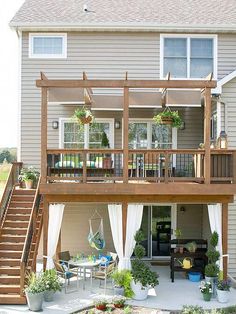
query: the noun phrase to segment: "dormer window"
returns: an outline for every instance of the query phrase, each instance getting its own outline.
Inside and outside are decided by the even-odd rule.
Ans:
[[[168,72],[170,72],[172,78],[185,79],[198,79],[205,78],[209,73],[213,72],[215,79],[216,77],[216,64],[217,66],[216,57],[216,36],[205,36],[197,35],[186,36],[182,35],[178,36],[172,35],[161,35],[161,78],[165,77]]]
[[[59,33],[51,34],[46,33],[42,34],[34,33],[33,35],[32,32],[29,36],[29,57],[32,58],[49,58],[47,59],[56,58],[66,58],[67,56],[67,35],[65,34],[57,34]]]

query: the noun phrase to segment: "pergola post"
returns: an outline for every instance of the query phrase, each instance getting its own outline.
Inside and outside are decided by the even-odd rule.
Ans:
[[[228,203],[222,203],[222,253],[223,255],[227,255],[228,253]],[[226,279],[227,279],[228,267],[228,256],[224,256],[226,257],[223,257],[223,278]]]
[[[43,202],[43,257],[43,268],[45,272],[47,260],[47,255],[48,235],[48,229],[49,211],[49,204],[46,198],[45,198]]]
[[[58,241],[56,251],[56,258],[59,259],[59,254],[61,251],[61,229],[60,231]]]
[[[124,183],[128,183],[128,168],[129,150],[128,146],[129,138],[128,140],[129,126],[129,88],[125,87],[124,90],[124,95],[123,114],[123,181]]]
[[[46,183],[47,179],[47,112],[48,92],[48,88],[43,87],[41,90],[41,183]]]
[[[128,204],[126,203],[122,203],[122,227],[123,243],[123,252],[125,255],[125,246],[126,238],[127,222],[127,212]]]
[[[205,150],[204,167],[204,172],[205,184],[210,184],[211,169],[211,165],[210,142],[210,131],[211,125],[210,127],[211,113],[211,89],[209,88],[205,88],[205,92],[204,96],[205,96],[204,116],[204,146]]]

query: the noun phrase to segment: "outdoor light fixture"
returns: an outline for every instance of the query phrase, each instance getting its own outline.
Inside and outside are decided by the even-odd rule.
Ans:
[[[217,148],[222,149],[227,149],[228,147],[228,142],[227,135],[225,131],[221,131],[220,134],[220,135],[217,140]]]
[[[184,130],[185,128],[185,122],[183,120],[179,128],[180,130]]]
[[[115,129],[120,129],[120,121],[115,121]]]
[[[184,206],[181,206],[180,208],[180,212],[185,213],[186,210]]]
[[[59,122],[57,121],[52,121],[52,129],[58,129],[59,125]]]

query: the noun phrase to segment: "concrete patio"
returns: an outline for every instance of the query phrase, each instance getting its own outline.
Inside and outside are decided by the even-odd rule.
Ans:
[[[159,280],[160,284],[154,289],[150,289],[148,299],[144,301],[139,301],[131,300],[126,303],[131,305],[140,306],[157,309],[161,309],[159,313],[168,313],[172,310],[181,310],[183,305],[196,305],[201,306],[206,309],[212,309],[225,307],[235,305],[236,303],[236,289],[231,289],[231,294],[229,303],[225,304],[221,304],[215,300],[208,302],[203,301],[202,296],[199,290],[199,283],[195,283],[185,279],[184,274],[178,273],[176,275],[176,279],[173,284],[169,278],[169,266],[152,266],[153,270],[157,271],[160,276]],[[78,291],[65,294],[64,290],[61,292],[56,294],[54,302],[44,302],[43,307],[43,312],[46,314],[66,314],[73,313],[86,307],[93,304],[93,299],[104,293],[104,289],[99,288],[99,281],[97,280],[93,282],[93,292],[90,292],[90,280],[86,280],[86,289],[83,291],[81,281],[80,286]],[[0,314],[31,313],[26,305],[21,306],[5,305],[0,305]],[[111,282],[109,281],[106,293],[108,297],[113,295],[113,292]],[[75,281],[71,281],[71,289],[75,289]]]

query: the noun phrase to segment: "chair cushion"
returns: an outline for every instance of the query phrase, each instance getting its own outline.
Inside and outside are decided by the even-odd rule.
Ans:
[[[55,164],[55,168],[74,168],[75,166],[75,165],[73,161],[60,161]]]
[[[100,254],[99,256],[99,260],[100,258],[101,260],[100,266],[108,266],[111,261],[112,261],[112,257],[110,255],[106,255]]]

